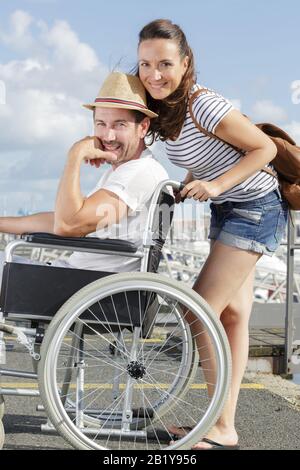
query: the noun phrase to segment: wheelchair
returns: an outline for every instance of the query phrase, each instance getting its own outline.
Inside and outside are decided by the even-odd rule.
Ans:
[[[81,238],[67,238],[44,233],[23,234],[21,239],[10,242],[6,248],[0,302],[0,335],[13,334],[28,350],[33,362],[33,372],[1,369],[0,376],[36,378],[38,382],[38,392],[47,421],[42,427],[43,432],[57,432],[76,449],[89,450],[156,450],[189,449],[208,432],[220,415],[228,394],[231,372],[230,351],[226,335],[221,324],[207,303],[194,291],[182,283],[157,273],[162,248],[171,224],[174,207],[174,199],[168,188],[179,189],[181,184],[167,179],[159,185],[152,197],[141,249],[128,241],[87,237]],[[141,258],[141,272],[115,273],[18,263],[13,261],[13,251],[20,246],[106,253]],[[26,390],[10,390],[0,388],[1,418],[4,412],[4,394],[26,394]],[[183,435],[174,437],[169,430],[170,425],[181,427],[190,426]],[[25,322],[30,322],[30,328],[19,326]],[[1,441],[4,442],[4,431],[1,425]]]

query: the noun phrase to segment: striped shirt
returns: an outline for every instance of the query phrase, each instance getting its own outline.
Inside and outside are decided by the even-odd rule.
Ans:
[[[172,163],[188,170],[193,174],[194,179],[200,180],[211,181],[215,179],[229,170],[238,163],[242,156],[229,145],[205,135],[198,130],[193,122],[188,109],[187,109],[185,121],[179,136],[176,141],[166,140],[166,147],[167,156]],[[217,197],[211,198],[211,201],[217,204],[227,201],[234,201],[239,202],[253,200],[262,197],[279,186],[276,178],[269,174],[263,171],[258,171],[243,182],[226,191]],[[194,100],[193,107],[193,112],[196,119],[204,129],[213,133],[220,122],[233,108],[232,104],[226,99],[209,88],[209,91],[202,93]],[[190,93],[192,93],[201,87],[195,84]],[[266,166],[275,171],[271,165]]]

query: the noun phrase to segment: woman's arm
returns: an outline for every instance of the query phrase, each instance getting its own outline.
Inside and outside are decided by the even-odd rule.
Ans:
[[[227,114],[217,126],[215,130],[216,135],[225,141],[247,152],[240,160],[240,161],[229,170],[212,181],[196,180],[189,182],[181,192],[181,197],[193,198],[200,201],[205,201],[210,198],[218,196],[244,181],[267,165],[276,156],[277,150],[271,139],[260,130],[237,110],[232,110]]]
[[[236,110],[232,110],[219,124],[215,130],[215,134],[227,142],[248,152],[233,168],[214,180],[214,183],[220,187],[220,194],[230,189],[236,185],[244,181],[249,177],[261,169],[276,157],[277,150],[275,145],[267,135],[260,130],[248,119]]]
[[[43,232],[54,233],[54,212],[44,212],[31,215],[18,217],[0,217],[0,232],[7,233],[15,234],[19,235],[28,232]]]

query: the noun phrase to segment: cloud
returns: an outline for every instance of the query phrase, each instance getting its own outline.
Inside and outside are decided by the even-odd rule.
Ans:
[[[235,98],[228,100],[231,102],[235,109],[240,110],[241,110],[242,106],[241,100],[239,99],[233,99]]]
[[[77,99],[62,92],[61,93],[35,89],[27,89],[22,92],[12,96],[8,104],[2,107],[0,111],[1,133],[0,150],[28,150],[37,151],[48,146],[52,149],[65,149],[81,136],[89,134],[91,127],[89,116],[80,110],[81,102]]]
[[[21,10],[17,10],[11,15],[9,23],[9,32],[5,33],[0,32],[0,40],[9,46],[15,49],[23,50],[27,49],[31,47],[34,41],[30,31],[30,27],[34,19],[26,12]]]
[[[90,72],[100,65],[96,54],[92,48],[85,43],[81,43],[76,33],[72,30],[67,22],[63,21],[57,21],[51,30],[44,32],[44,38],[46,43],[53,48],[54,58],[58,64],[60,64],[69,69],[69,72]]]
[[[269,100],[262,100],[255,103],[252,108],[252,115],[254,119],[265,121],[285,121],[287,118],[287,114],[284,109],[276,105]]]
[[[292,121],[292,122],[284,126],[285,129],[295,141],[299,146],[300,144],[300,122],[294,121]]]
[[[81,41],[78,35],[66,21],[57,20],[52,25],[31,16],[25,11],[17,10],[11,15],[6,31],[0,30],[0,44],[8,49],[13,59],[0,64],[0,83],[5,86],[6,96],[6,104],[0,105],[0,125],[1,129],[0,152],[0,167],[8,183],[5,190],[9,191],[9,187],[15,188],[17,181],[31,182],[29,189],[36,193],[49,186],[46,181],[49,177],[54,179],[56,185],[61,172],[67,150],[75,141],[93,132],[91,114],[80,105],[94,98],[108,70],[92,48]],[[88,171],[83,182],[93,179]],[[31,184],[34,179],[42,181],[40,185]],[[6,155],[10,155],[9,162]]]

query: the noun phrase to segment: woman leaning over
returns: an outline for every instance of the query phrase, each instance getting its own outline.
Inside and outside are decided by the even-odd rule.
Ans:
[[[154,20],[140,31],[138,53],[138,74],[146,89],[150,108],[160,115],[152,122],[152,135],[166,142],[166,152],[171,162],[187,170],[181,196],[201,201],[211,200],[211,220],[209,237],[211,241],[210,253],[194,285],[194,289],[207,301],[220,318],[228,337],[232,355],[232,381],[229,397],[221,416],[205,438],[193,448],[200,449],[213,449],[222,446],[237,446],[238,436],[235,427],[235,415],[240,386],[248,359],[248,324],[252,306],[255,266],[262,254],[272,256],[279,245],[283,234],[287,217],[287,206],[280,196],[277,179],[262,170],[275,157],[276,149],[272,141],[218,93],[209,89],[200,94],[193,103],[193,113],[202,128],[221,138],[224,142],[215,139],[199,131],[191,118],[188,108],[189,97],[198,89],[207,88],[196,83],[193,54],[180,27],[167,20]],[[179,436],[182,430],[174,427],[169,429]],[[244,149],[243,157],[237,149]]]

